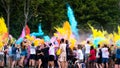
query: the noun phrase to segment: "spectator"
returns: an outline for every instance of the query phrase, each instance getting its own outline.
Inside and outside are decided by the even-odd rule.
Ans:
[[[49,45],[50,46],[49,49],[49,60],[48,65],[50,68],[54,68],[55,64],[54,66],[55,54],[55,48],[52,44],[51,42]]]
[[[77,61],[76,62],[79,68],[83,68],[82,67],[81,63],[83,63],[84,58],[82,50],[82,45],[79,45],[78,43],[77,55]]]
[[[0,48],[0,68],[4,68],[4,48],[2,48],[4,47]]]
[[[106,44],[103,45],[105,46],[101,49],[102,53],[102,68],[104,68],[106,65],[106,68],[108,68],[108,64],[109,56],[109,52]]]
[[[116,50],[115,58],[116,58],[115,64],[115,68],[120,68],[120,48],[119,46]]]
[[[88,61],[88,60],[90,53],[90,42],[88,40],[86,45],[85,43],[85,63],[89,62]]]
[[[66,45],[64,39],[61,39],[60,46],[61,53],[59,57],[60,65],[61,63],[61,68],[67,68],[66,63],[66,58],[67,60],[66,53]]]
[[[96,62],[97,60],[96,67],[98,68],[102,68],[102,52],[99,44],[98,46],[96,56]]]
[[[26,47],[23,43],[22,41],[21,46],[21,56],[19,65],[20,67],[24,67],[24,61],[27,55],[27,52]],[[24,43],[26,43],[25,40]]]
[[[43,68],[47,68],[48,66],[49,53],[49,49],[48,45],[44,44],[43,46],[44,46],[42,49],[43,54],[44,56],[42,60],[43,61],[42,66],[43,64]]]
[[[36,55],[36,49],[33,43],[30,47],[30,60],[29,58],[30,62],[29,60],[29,66],[35,67],[35,63]]]
[[[43,54],[41,44],[37,47],[37,48],[36,52],[38,64],[38,68],[42,68],[41,67],[43,56]]]
[[[96,68],[95,65],[96,55],[96,51],[92,45],[90,49],[90,54],[89,58],[90,68]]]
[[[15,66],[16,61],[17,59],[16,60],[17,54],[16,56],[17,52],[16,54],[17,50],[17,45],[15,43],[12,47],[12,63],[11,68],[14,68]]]
[[[8,64],[9,62],[8,67],[11,67],[12,63],[12,44],[8,46]]]

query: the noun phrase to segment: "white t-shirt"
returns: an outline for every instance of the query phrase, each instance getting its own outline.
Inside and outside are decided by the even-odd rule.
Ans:
[[[80,50],[77,50],[77,57],[79,60],[83,60],[84,59],[83,56],[82,50],[78,49]]]
[[[36,54],[36,48],[34,46],[30,46],[30,54]]]
[[[54,46],[50,46],[49,51],[49,55],[54,55],[55,57],[55,50]]]
[[[0,52],[0,55],[4,55],[4,52]]]
[[[102,58],[109,58],[109,55],[108,48],[105,47],[101,49],[102,51]]]
[[[97,48],[96,58],[97,57],[98,59],[99,55],[99,52],[100,48]]]
[[[90,46],[91,45],[87,44],[85,46],[85,52],[86,54],[90,54]]]

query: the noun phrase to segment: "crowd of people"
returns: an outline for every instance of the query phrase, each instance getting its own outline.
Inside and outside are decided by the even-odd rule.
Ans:
[[[4,66],[7,66],[9,68],[14,68],[18,67],[22,68],[26,67],[33,68],[120,68],[120,47],[117,46],[112,44],[110,45],[105,44],[103,45],[98,45],[97,49],[96,47],[95,49],[94,46],[90,45],[90,41],[87,41],[86,44],[78,44],[72,49],[69,47],[70,45],[69,41],[64,39],[61,39],[59,45],[60,46],[55,46],[55,43],[41,44],[41,42],[38,46],[34,46],[34,44],[28,40],[26,39],[24,39],[24,40],[20,45],[16,44],[12,44],[4,43],[4,47],[0,49],[0,68],[4,68]],[[56,53],[59,51],[59,54]]]

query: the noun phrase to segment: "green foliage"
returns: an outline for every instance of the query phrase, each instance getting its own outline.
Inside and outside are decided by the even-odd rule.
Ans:
[[[42,28],[46,35],[52,35],[55,31],[54,27],[58,26],[62,26],[63,22],[68,21],[67,14],[66,2],[67,3],[69,3],[73,10],[75,15],[75,17],[78,23],[78,27],[79,29],[83,29],[83,28],[87,30],[89,29],[88,24],[89,23],[93,26],[97,28],[103,28],[109,31],[110,32],[114,30],[116,30],[117,25],[120,23],[120,0],[63,0],[30,0],[30,7],[29,16],[28,14],[29,19],[27,23],[31,30],[31,32],[36,32],[38,29],[38,24],[41,23],[42,23]],[[11,0],[10,6],[12,10],[11,9],[10,16],[10,32],[14,37],[18,38],[20,35],[24,25],[24,19],[25,21],[24,12],[24,0]],[[0,16],[3,16],[6,20],[6,15],[5,11],[3,7],[0,7]],[[1,0],[0,3],[1,5]]]
[[[116,26],[113,28],[116,28],[119,23],[120,14],[119,10],[120,12],[120,7],[119,9],[120,5],[119,7],[120,0],[76,0],[73,2],[74,1],[69,1],[70,5],[72,5],[72,6],[74,10],[75,16],[78,22],[80,28],[86,28],[84,27],[89,28],[88,27],[87,23],[89,23],[96,27],[100,27],[99,26],[103,27],[103,28],[108,30],[110,32],[114,29],[110,29],[110,30],[108,29],[112,26]],[[81,27],[82,25],[83,27]]]

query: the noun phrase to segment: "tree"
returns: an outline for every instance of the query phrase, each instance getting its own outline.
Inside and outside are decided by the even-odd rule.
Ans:
[[[9,29],[10,33],[11,34],[15,37],[18,38],[23,28],[24,25],[25,27],[25,22],[27,23],[31,30],[31,32],[36,31],[37,31],[38,23],[42,23],[42,28],[45,33],[45,34],[52,35],[55,31],[54,27],[61,26],[63,26],[62,25],[64,21],[68,21],[67,14],[66,2],[67,3],[69,3],[73,10],[75,15],[75,17],[78,23],[78,28],[84,30],[89,30],[88,23],[89,23],[93,26],[97,28],[102,29],[100,28],[106,29],[110,32],[117,29],[116,27],[119,23],[120,19],[120,6],[119,8],[120,1],[118,0],[63,0],[65,1],[59,0],[11,0],[10,5],[10,11],[12,8],[12,11],[10,13],[10,26],[11,28]],[[5,10],[2,10],[5,8],[0,7],[0,15],[6,17],[7,20],[7,15],[5,14]],[[0,0],[0,6],[2,6],[2,2]],[[5,1],[9,1],[7,0],[2,0]]]
[[[39,16],[43,17],[42,18],[43,28],[44,26],[43,30],[44,29],[45,32],[46,30],[46,33],[52,35],[55,31],[54,27],[61,26],[62,26],[63,22],[67,20],[67,15],[66,17],[67,13],[66,15],[67,10],[66,12],[66,6],[65,2],[64,2],[60,0],[53,0],[55,1],[51,0],[46,0],[48,1],[44,1],[44,3],[40,4],[38,8],[39,9],[41,9],[37,11],[41,14]]]
[[[24,10],[25,22],[25,27],[28,21],[29,10],[30,0],[25,0],[24,3]]]
[[[6,14],[7,18],[7,22],[8,32],[9,35],[9,29],[10,29],[9,25],[10,19],[10,10],[11,10],[10,6],[11,0],[1,0],[1,5],[4,9],[7,15]]]
[[[119,13],[120,9],[119,6],[120,0],[79,0],[71,1],[67,0],[67,2],[69,2],[71,6],[72,6],[75,13],[76,18],[79,23],[79,26],[77,27],[82,28],[83,25],[83,28],[87,28],[88,30],[87,26],[88,27],[87,23],[89,23],[96,27],[100,27],[99,28],[103,27],[103,28],[108,30],[110,32],[116,29],[111,28],[113,29],[110,29],[110,27],[116,27],[119,23],[118,24],[120,16],[120,11]]]

